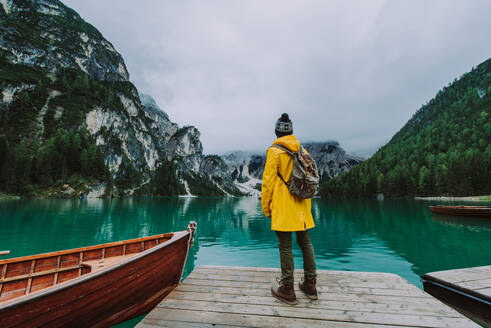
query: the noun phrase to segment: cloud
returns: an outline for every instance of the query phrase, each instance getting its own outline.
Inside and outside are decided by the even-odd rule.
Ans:
[[[488,15],[491,10],[491,2],[485,1],[326,1],[322,0],[294,1],[230,1],[226,0],[190,1],[69,0],[65,2],[101,31],[123,55],[133,81],[140,90],[153,96],[174,121],[182,125],[194,124],[201,131],[204,148],[207,153],[222,152],[233,149],[264,150],[274,139],[274,123],[282,112],[288,112],[293,119],[295,134],[302,140],[337,139],[347,150],[360,151],[377,147],[388,141],[424,102],[429,100],[446,84],[489,57],[491,52],[491,26]]]

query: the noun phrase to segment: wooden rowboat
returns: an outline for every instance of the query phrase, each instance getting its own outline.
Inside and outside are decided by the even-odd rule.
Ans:
[[[456,206],[449,206],[440,205],[436,206],[429,206],[429,209],[434,213],[439,214],[443,214],[461,216],[471,216],[484,217],[491,218],[491,207],[485,206],[462,206],[464,205]]]
[[[148,312],[179,284],[197,223],[191,222],[186,231],[182,231],[81,248],[10,259],[0,260],[0,327],[109,327],[115,324],[138,316]]]

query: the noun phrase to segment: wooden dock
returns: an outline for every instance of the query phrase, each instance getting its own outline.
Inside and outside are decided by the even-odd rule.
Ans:
[[[472,319],[486,327],[491,327],[491,266],[477,267],[442,271],[429,273],[422,276],[423,284],[425,290],[443,302],[451,306]]]
[[[307,298],[295,287],[298,301],[297,305],[287,305],[272,297],[270,293],[271,285],[280,274],[279,269],[249,267],[199,266],[188,277],[138,324],[136,328],[179,327],[329,327],[344,328],[359,327],[363,328],[380,327],[478,327],[478,325],[395,274],[364,272],[326,271],[318,271],[318,282],[319,300],[314,301]],[[296,270],[296,281],[300,280],[302,270]]]

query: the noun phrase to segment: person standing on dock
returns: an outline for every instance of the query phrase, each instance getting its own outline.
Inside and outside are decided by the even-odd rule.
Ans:
[[[311,158],[301,147],[300,143],[293,134],[293,126],[288,114],[284,113],[277,121],[275,125],[275,133],[277,138],[268,149],[265,167],[262,179],[261,204],[265,216],[271,218],[271,228],[277,235],[279,242],[279,249],[281,265],[281,279],[277,279],[278,285],[271,288],[272,295],[282,301],[289,304],[296,304],[296,297],[294,289],[294,260],[292,250],[292,232],[296,232],[296,240],[303,253],[304,279],[299,283],[299,287],[310,299],[317,299],[316,278],[316,269],[314,253],[308,230],[315,226],[311,211],[311,198],[306,199],[295,196],[290,191],[289,184],[294,166],[293,158],[300,149]],[[318,177],[314,162],[315,173]]]

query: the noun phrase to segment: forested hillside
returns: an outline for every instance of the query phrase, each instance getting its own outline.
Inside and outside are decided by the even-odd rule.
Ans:
[[[491,194],[491,58],[438,92],[434,98],[420,108],[399,132],[371,158],[347,172],[337,176],[321,186],[321,193],[324,197],[333,196],[344,196],[369,197],[379,193],[389,196],[437,196],[444,195],[461,196]]]
[[[123,58],[95,27],[86,22],[74,11],[58,0],[17,0],[1,2],[0,11],[0,192],[23,195],[64,197],[147,194],[156,195],[241,195],[231,178],[224,176],[222,170],[210,169],[209,158],[203,154],[199,130],[192,126],[180,127],[172,121],[150,96],[140,94],[131,82]]]
[[[46,19],[34,9],[21,11],[22,19],[16,13],[0,11],[1,21],[0,28],[3,36],[0,49],[0,88],[3,98],[0,104],[0,189],[13,193],[30,195],[38,188],[45,188],[59,184],[67,183],[73,186],[77,184],[88,184],[111,180],[101,149],[86,129],[80,127],[85,120],[85,116],[91,107],[106,104],[121,108],[117,91],[133,91],[130,83],[124,81],[116,74],[101,77],[109,80],[99,80],[91,79],[88,74],[65,63],[70,53],[68,49],[80,47],[75,43],[71,44],[64,43],[61,51],[65,57],[42,56],[43,52],[49,52],[49,47],[54,45],[59,47],[63,44],[57,40],[48,42],[40,37],[41,30],[38,24],[49,30],[60,30],[68,35],[82,31],[90,36],[100,37],[99,32],[68,8],[63,7],[67,12],[66,16],[50,16]],[[32,49],[39,46],[39,53],[31,52],[33,58],[39,57],[39,61],[29,58],[26,63],[12,55],[18,49]],[[48,19],[57,22],[51,26],[43,26]],[[26,3],[26,9],[34,5]],[[101,69],[102,74],[111,74]]]

